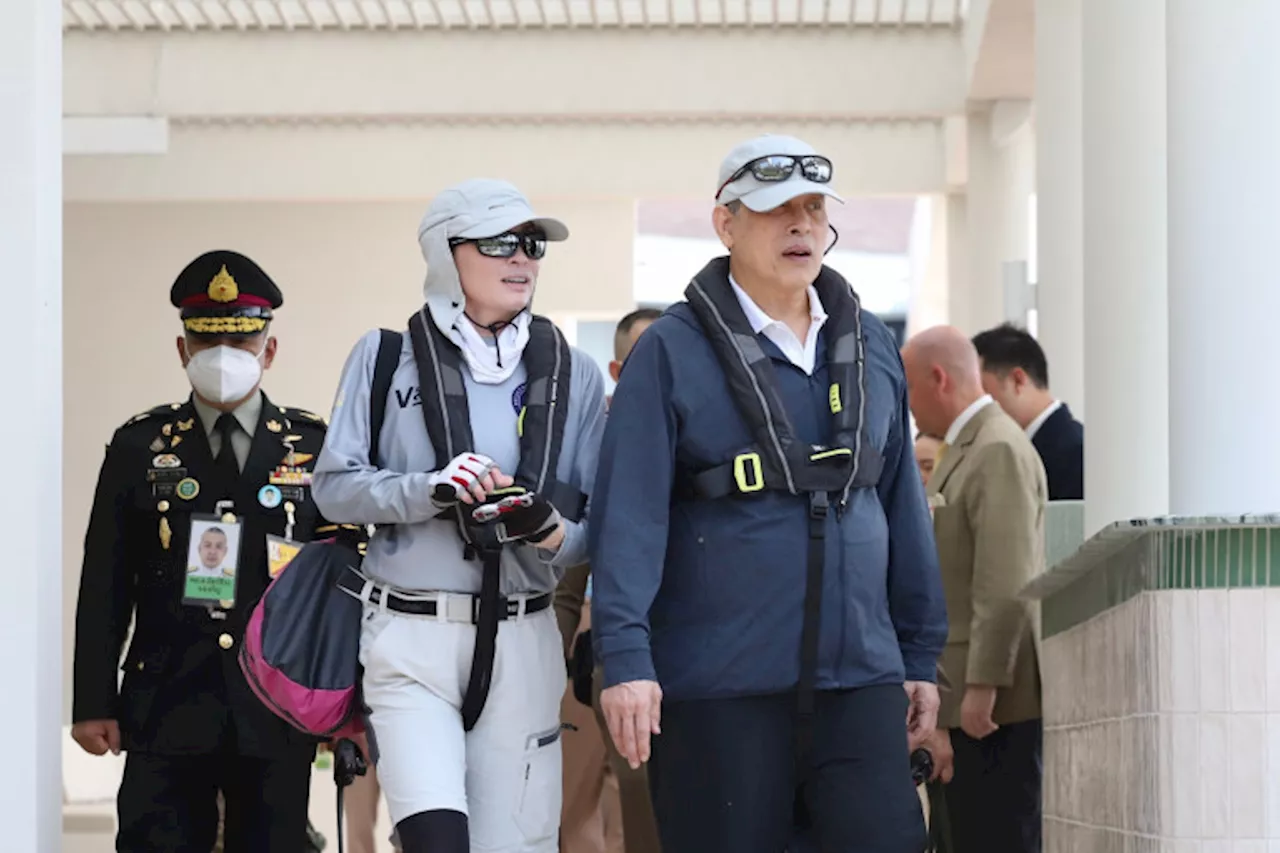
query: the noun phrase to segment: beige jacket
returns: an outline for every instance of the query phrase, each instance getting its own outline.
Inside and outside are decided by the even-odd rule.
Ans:
[[[1016,597],[1023,586],[1044,570],[1043,534],[1047,487],[1042,461],[1024,431],[993,402],[979,410],[961,430],[953,446],[947,447],[929,482],[927,493],[932,512],[950,628],[947,644],[940,662],[955,689],[943,694],[940,726],[955,728],[960,724],[960,705],[966,683],[998,686],[994,723],[1001,725],[1041,717],[1039,659],[1040,625],[1038,606]]]

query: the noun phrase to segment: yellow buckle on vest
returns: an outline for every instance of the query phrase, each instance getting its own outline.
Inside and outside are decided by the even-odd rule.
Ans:
[[[829,389],[829,403],[832,414],[838,414],[843,410],[840,393],[840,388],[838,383],[833,383]]]
[[[852,450],[848,448],[839,447],[812,454],[809,458],[811,462],[821,462],[841,456],[847,457],[852,456]]]
[[[749,493],[761,490],[765,488],[760,457],[755,451],[737,455],[734,460],[734,478],[740,492]],[[750,469],[750,477],[748,477],[748,469]]]

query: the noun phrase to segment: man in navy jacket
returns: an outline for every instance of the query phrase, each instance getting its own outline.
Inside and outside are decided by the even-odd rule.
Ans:
[[[713,259],[689,286],[686,297],[652,325],[631,353],[613,398],[594,490],[589,546],[594,575],[594,641],[605,679],[601,703],[615,743],[633,767],[647,761],[664,853],[779,853],[790,838],[795,791],[801,790],[821,849],[867,853],[917,853],[924,845],[923,817],[909,776],[909,748],[924,741],[937,722],[936,666],[948,629],[930,517],[914,458],[903,369],[894,338],[840,277],[821,264],[828,241],[831,162],[799,139],[769,135],[740,144],[721,165],[713,222],[729,257]]]
[[[1050,389],[1046,355],[1036,339],[1026,331],[1006,323],[978,334],[972,339],[981,359],[983,387],[1026,432],[1041,458],[1047,476],[1049,500],[1081,500],[1084,496],[1084,427],[1073,415],[1065,403],[1055,398]]]

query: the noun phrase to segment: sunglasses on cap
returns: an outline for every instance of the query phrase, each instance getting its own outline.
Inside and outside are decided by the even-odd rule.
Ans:
[[[726,187],[749,173],[758,181],[768,183],[785,181],[791,177],[798,165],[802,175],[806,180],[816,183],[827,183],[831,180],[833,169],[831,161],[827,158],[819,155],[793,155],[775,154],[761,157],[750,161],[736,171],[721,185],[716,194],[717,199]]]
[[[497,236],[482,238],[454,238],[448,242],[451,247],[467,243],[473,243],[481,255],[494,258],[512,258],[518,249],[522,249],[527,257],[532,260],[538,260],[545,256],[547,240],[543,234],[536,232],[517,233],[508,232]]]

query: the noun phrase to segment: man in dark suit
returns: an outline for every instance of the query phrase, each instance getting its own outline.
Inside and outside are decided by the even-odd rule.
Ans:
[[[978,334],[972,341],[981,358],[983,387],[1026,432],[1040,456],[1047,474],[1050,500],[1078,500],[1084,498],[1084,427],[1072,415],[1066,404],[1055,398],[1049,388],[1047,359],[1038,342],[1027,332],[1007,323]]]
[[[212,849],[217,831],[219,791],[225,799],[225,846],[228,851],[299,853],[305,849],[311,763],[317,743],[270,712],[251,691],[237,663],[237,650],[249,613],[269,582],[267,535],[301,542],[339,530],[320,517],[309,493],[310,470],[323,442],[326,427],[319,416],[273,404],[260,389],[262,371],[271,365],[278,347],[267,326],[283,299],[278,288],[255,262],[234,252],[217,251],[198,257],[179,274],[169,294],[185,326],[176,348],[194,391],[189,398],[140,413],[118,429],[106,449],[87,532],[76,619],[72,736],[90,754],[128,752],[118,803],[117,851],[154,853]],[[217,576],[205,577],[193,546],[212,525],[224,532],[228,547]],[[118,662],[132,616],[135,626],[123,664]],[[349,528],[340,532],[358,541],[362,534]]]

